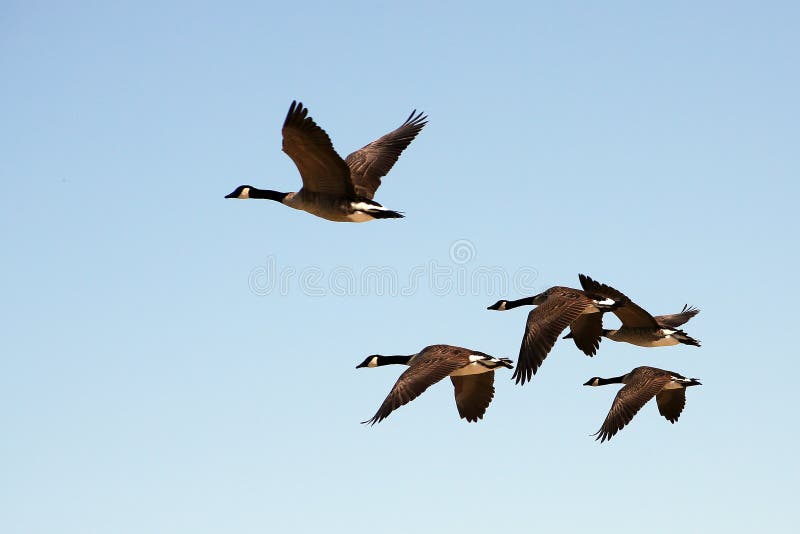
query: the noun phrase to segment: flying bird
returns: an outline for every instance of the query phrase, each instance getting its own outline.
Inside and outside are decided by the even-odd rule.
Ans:
[[[622,322],[620,329],[602,329],[602,320],[600,314],[587,319],[593,323],[590,327],[595,329],[600,328],[603,336],[614,341],[625,342],[644,347],[657,347],[681,344],[700,346],[700,342],[678,328],[699,313],[699,309],[685,305],[680,313],[655,317],[632,301],[625,295],[612,287],[586,277],[581,279],[583,290],[618,301],[621,305],[611,310]],[[574,331],[569,334],[564,338],[574,338]]]
[[[293,160],[301,175],[303,186],[299,191],[287,193],[260,189],[248,185],[239,186],[224,198],[247,199],[268,199],[331,221],[340,222],[363,222],[375,219],[400,218],[404,216],[399,212],[390,210],[372,199],[381,182],[381,178],[387,174],[403,151],[427,123],[427,116],[414,110],[403,124],[396,129],[342,159],[335,150],[327,133],[315,123],[302,103],[293,100],[283,125],[283,150]]]
[[[592,320],[595,316],[599,319],[603,312],[612,310],[620,304],[614,299],[602,296],[589,291],[560,286],[554,286],[537,295],[513,301],[501,300],[487,308],[491,310],[505,311],[523,305],[536,305],[537,307],[529,313],[516,367],[512,378],[519,384],[524,384],[532,379],[561,333],[567,326],[571,326],[576,344],[585,354],[592,356],[597,350],[602,331],[602,322]],[[582,282],[588,277],[582,274],[578,276]]]
[[[636,368],[624,375],[608,379],[593,377],[586,382],[584,386],[599,386],[616,383],[626,384],[618,392],[608,414],[599,431],[593,435],[602,442],[609,440],[626,425],[647,402],[655,396],[660,414],[673,424],[677,421],[685,405],[685,392],[688,387],[702,384],[695,378],[687,378],[680,374],[652,367],[643,366]]]
[[[387,356],[377,355],[369,356],[355,368],[370,368],[393,364],[402,364],[410,366],[400,376],[388,395],[372,418],[362,423],[373,425],[388,417],[393,411],[418,397],[430,386],[449,376],[454,386],[456,404],[460,417],[472,423],[482,418],[494,395],[494,370],[501,367],[513,368],[513,361],[507,358],[497,358],[481,352],[455,346],[439,344],[426,347],[416,354],[410,355]]]

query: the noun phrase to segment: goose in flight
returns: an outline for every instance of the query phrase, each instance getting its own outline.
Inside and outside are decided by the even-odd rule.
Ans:
[[[342,159],[335,150],[327,133],[315,123],[302,103],[292,101],[282,129],[283,150],[293,160],[301,175],[303,186],[299,191],[286,193],[270,190],[259,189],[249,185],[241,185],[225,197],[237,199],[269,199],[334,222],[365,222],[373,219],[402,218],[402,214],[396,211],[389,210],[372,199],[381,182],[381,178],[387,174],[403,151],[427,123],[427,116],[414,110],[403,124],[396,129]]]
[[[560,286],[555,286],[537,295],[513,301],[500,300],[487,309],[503,311],[524,305],[536,305],[537,307],[529,313],[516,367],[513,376],[517,384],[524,384],[532,379],[561,333],[567,326],[571,326],[575,342],[584,353],[591,356],[596,352],[602,332],[602,323],[598,320],[603,312],[612,310],[620,304],[614,299],[583,290]],[[582,281],[589,278],[582,274],[578,276]],[[591,320],[596,316],[598,321]]]
[[[685,392],[688,387],[702,384],[695,378],[687,378],[677,373],[652,367],[643,366],[636,368],[624,375],[608,379],[593,377],[583,385],[588,386],[598,386],[616,383],[626,384],[618,392],[608,414],[599,431],[595,433],[596,439],[602,442],[609,440],[626,425],[647,402],[655,396],[659,413],[673,424],[677,421],[685,405]]]
[[[430,386],[449,376],[454,386],[456,406],[460,416],[470,422],[475,422],[482,418],[494,395],[494,370],[501,367],[513,368],[513,362],[506,358],[497,358],[484,353],[450,345],[434,345],[423,348],[419,353],[411,355],[388,356],[376,355],[369,356],[355,368],[369,368],[393,364],[402,364],[410,366],[400,376],[388,395],[372,418],[362,423],[373,425],[388,417],[391,412],[413,400],[424,392]]]
[[[585,277],[581,279],[582,286],[585,291],[618,301],[622,304],[611,311],[621,320],[622,325],[619,329],[602,329],[602,321],[600,314],[587,319],[594,323],[590,328],[601,328],[602,336],[614,341],[625,342],[644,347],[652,347],[669,346],[681,344],[700,346],[700,342],[678,328],[700,312],[697,308],[685,306],[680,313],[660,316],[653,316],[628,298],[627,296],[610,286]],[[574,331],[564,338],[574,338]]]

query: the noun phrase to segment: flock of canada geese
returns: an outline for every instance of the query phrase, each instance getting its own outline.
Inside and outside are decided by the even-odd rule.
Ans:
[[[528,315],[516,369],[511,360],[452,345],[431,345],[412,355],[369,355],[357,368],[399,364],[407,366],[373,417],[363,423],[374,424],[385,419],[395,410],[421,395],[427,388],[449,376],[454,386],[456,405],[461,418],[474,423],[483,417],[494,395],[494,371],[500,368],[514,369],[512,377],[520,386],[531,381],[562,332],[569,328],[568,338],[587,356],[595,355],[603,337],[644,347],[658,347],[682,344],[700,346],[699,342],[679,328],[698,313],[698,309],[686,306],[677,314],[653,316],[615,288],[581,274],[578,278],[582,289],[554,286],[537,295],[512,301],[501,300],[490,306],[490,310],[504,311],[527,305],[536,306]],[[373,200],[375,192],[400,155],[427,123],[427,116],[415,111],[396,129],[342,159],[335,150],[327,133],[315,123],[302,103],[292,102],[282,128],[283,148],[298,168],[303,184],[299,191],[287,193],[241,185],[225,197],[239,199],[268,199],[331,221],[342,222],[365,222],[373,219],[402,218],[402,213],[388,209]],[[608,440],[628,424],[639,410],[655,396],[660,414],[672,423],[677,421],[685,405],[685,389],[700,383],[697,379],[654,367],[640,366],[623,375],[610,378],[592,377],[584,386],[623,384],[596,436],[601,442]],[[622,323],[618,329],[603,329],[603,314],[612,312]]]

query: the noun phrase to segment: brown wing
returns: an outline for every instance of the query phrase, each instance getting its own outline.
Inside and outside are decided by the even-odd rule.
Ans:
[[[427,117],[420,112],[415,117],[415,109],[401,126],[349,155],[345,161],[349,168],[356,193],[361,196],[372,199],[375,192],[381,184],[381,178],[388,173],[403,151],[418,134],[425,125]]]
[[[645,310],[633,302],[625,295],[614,288],[605,284],[596,281],[587,276],[580,274],[579,278],[581,285],[588,295],[593,298],[602,297],[624,302],[623,305],[613,310],[613,312],[620,320],[624,326],[636,328],[660,328],[655,319]]]
[[[613,402],[610,410],[599,431],[595,434],[601,442],[611,439],[614,435],[630,422],[637,412],[665,386],[672,379],[669,373],[651,368],[637,368],[637,370],[647,369],[649,372],[630,377],[632,381],[619,390]],[[631,372],[631,376],[637,371]]]
[[[351,196],[355,194],[351,180],[349,167],[336,152],[327,133],[308,116],[308,109],[299,103],[293,101],[288,112],[282,129],[283,139],[283,151],[292,158],[300,173],[304,189],[315,192],[338,196]]]
[[[451,377],[455,390],[455,397],[457,408],[461,417],[467,419],[468,422],[477,422],[478,419],[482,419],[487,409],[493,398],[494,392],[494,371],[477,374],[462,376],[453,376]]]
[[[588,356],[592,356],[596,354],[598,348],[602,337],[602,313],[593,313],[589,314],[580,314],[577,319],[570,324],[570,328],[575,345]]]
[[[464,361],[450,357],[440,352],[433,351],[427,352],[423,351],[413,361],[411,367],[402,373],[386,398],[373,417],[363,423],[373,425],[388,417],[391,412],[416,398],[432,385],[440,381],[454,371],[465,365]]]
[[[685,305],[680,313],[653,317],[662,328],[677,328],[685,323],[699,313],[699,309]]]
[[[547,300],[529,313],[516,368],[512,377],[519,384],[523,384],[532,378],[553,346],[559,335],[569,324],[573,323],[591,302],[587,297],[580,292],[567,288],[554,287],[550,289]]]
[[[669,389],[663,390],[657,393],[656,397],[659,413],[673,424],[677,421],[685,406],[685,388],[680,388],[676,389]]]

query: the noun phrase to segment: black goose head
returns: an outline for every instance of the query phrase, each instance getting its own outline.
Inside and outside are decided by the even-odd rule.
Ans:
[[[623,383],[628,375],[627,374],[616,377],[609,378],[593,377],[583,384],[585,386],[602,386],[612,384],[618,384]]]
[[[250,192],[253,188],[249,185],[240,185],[232,192],[225,196],[225,198],[246,199],[250,198]]]
[[[493,304],[487,307],[488,310],[494,310],[503,311],[507,309],[507,307],[508,301],[504,299],[500,300]]]
[[[380,365],[379,361],[383,358],[379,355],[371,355],[366,357],[364,361],[357,365],[356,368],[371,367],[375,367]]]
[[[288,194],[276,191],[259,189],[249,185],[240,185],[231,193],[225,196],[225,198],[244,199],[267,199],[282,202]]]
[[[363,362],[356,366],[356,368],[369,367],[375,367],[396,364],[410,364],[413,355],[397,355],[391,356],[377,355],[367,356]]]

